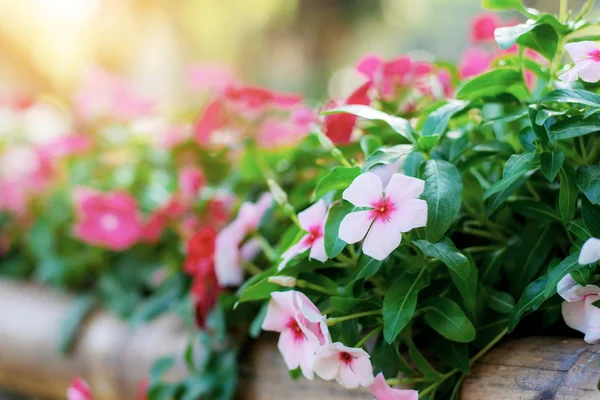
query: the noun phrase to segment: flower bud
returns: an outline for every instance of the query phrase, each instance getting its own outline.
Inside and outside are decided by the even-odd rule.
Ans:
[[[297,284],[297,279],[293,277],[289,276],[272,276],[268,278],[269,283],[270,282],[285,287],[295,287]]]

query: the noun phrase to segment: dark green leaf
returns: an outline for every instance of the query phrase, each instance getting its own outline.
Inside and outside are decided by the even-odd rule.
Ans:
[[[414,152],[409,153],[406,158],[404,164],[404,171],[405,175],[413,177],[418,177],[418,173],[422,164],[425,160],[423,153],[416,151],[412,151]]]
[[[449,100],[448,103],[438,108],[429,115],[425,121],[422,131],[422,136],[436,136],[441,137],[445,132],[450,120],[454,114],[460,112],[468,106],[469,102],[457,100]]]
[[[557,284],[565,275],[578,268],[583,267],[578,263],[579,251],[570,255],[562,261],[554,268],[549,271],[545,289],[544,290],[544,295],[546,299],[552,296],[556,293]]]
[[[360,167],[343,167],[339,166],[333,168],[327,175],[320,179],[313,195],[313,201],[321,197],[330,191],[346,189],[360,173]]]
[[[383,303],[384,337],[388,343],[392,343],[405,326],[410,322],[415,310],[419,291],[429,284],[429,275],[423,267],[419,272],[414,271],[404,273],[393,282],[386,292]]]
[[[592,236],[591,232],[587,228],[582,220],[575,220],[571,222],[567,225],[567,229],[572,233],[579,239],[584,241],[588,239]]]
[[[453,271],[449,269],[450,278],[458,290],[465,308],[470,314],[474,314],[476,309],[477,303],[478,275],[478,271],[475,262],[467,253],[469,271],[466,280],[461,278]]]
[[[470,269],[469,264],[469,260],[458,250],[450,239],[445,236],[436,243],[431,243],[425,240],[418,240],[413,242],[424,254],[430,257],[439,259],[441,261],[451,270],[455,272],[461,279],[466,280],[469,274]]]
[[[389,164],[393,163],[397,161],[402,157],[407,155],[413,151],[414,147],[410,145],[395,145],[397,146],[379,148],[366,159],[364,164],[362,167],[362,171],[367,171],[376,165],[383,164]]]
[[[61,353],[65,354],[69,353],[83,321],[93,308],[95,304],[95,298],[91,295],[82,295],[77,297],[69,307],[66,316],[62,322],[59,348]]]
[[[353,279],[355,280],[357,279],[368,278],[376,274],[379,270],[383,262],[379,260],[374,259],[368,256],[363,254],[360,258],[356,269],[356,273]]]
[[[451,300],[447,298],[434,298],[428,302],[424,316],[425,322],[431,327],[443,336],[452,341],[463,343],[467,343],[475,339],[476,333],[474,326],[459,306]]]
[[[432,366],[418,349],[410,339],[406,340],[408,346],[410,359],[421,373],[422,373],[426,380],[435,381],[441,374],[435,370],[436,369]]]
[[[515,201],[510,204],[510,208],[514,211],[524,216],[545,221],[553,221],[562,222],[560,216],[555,212],[556,211],[545,203],[533,200],[518,200],[520,201]]]
[[[485,291],[487,296],[487,301],[486,303],[488,307],[497,312],[503,314],[510,314],[515,306],[515,301],[512,295],[509,294],[509,293],[498,291],[488,286]]]
[[[493,195],[486,201],[487,207],[486,213],[486,217],[488,217],[494,213],[510,196],[524,184],[528,177],[524,176],[514,182],[507,188]]]
[[[519,300],[513,309],[509,317],[508,329],[511,331],[515,328],[521,319],[526,315],[538,309],[545,300],[544,292],[549,278],[545,275],[530,283],[525,289]]]
[[[333,258],[340,254],[347,244],[338,237],[339,227],[344,217],[356,208],[350,203],[346,201],[343,201],[330,208],[325,226],[324,239],[326,253],[329,258]]]
[[[446,232],[453,222],[460,210],[462,198],[462,179],[459,172],[454,165],[442,160],[429,160],[426,164],[422,175],[425,182],[425,188],[421,198],[426,200],[428,207],[428,214],[426,232],[428,240],[432,242],[437,242]]]
[[[530,153],[516,154],[512,155],[508,160],[503,171],[503,178],[485,191],[484,195],[484,199],[488,198],[492,195],[506,190],[510,188],[526,174],[537,167],[538,165],[535,152],[528,152]]]
[[[575,182],[575,172],[569,164],[564,164],[560,171],[560,182],[559,203],[559,207],[563,223],[567,223],[573,219],[575,215],[577,207],[577,198],[579,190]]]
[[[448,365],[461,371],[466,373],[470,372],[468,345],[464,343],[459,343],[447,340],[443,338],[437,337],[429,343],[435,355]]]
[[[352,309],[356,306],[361,303],[361,300],[357,298],[350,298],[335,296],[330,298],[332,308],[338,312],[343,314],[350,313]]]
[[[564,155],[562,150],[558,149],[554,151],[545,151],[541,153],[541,169],[542,173],[547,180],[551,182],[555,180],[556,176],[563,164],[564,160]]]
[[[463,100],[475,100],[484,97],[493,97],[505,93],[509,93],[520,99],[529,97],[528,89],[525,87],[522,74],[516,70],[509,68],[498,68],[468,80],[459,87],[456,97]]]
[[[600,206],[591,204],[586,198],[582,198],[582,218],[585,225],[593,237],[600,237]]]
[[[497,28],[494,33],[495,39],[501,49],[506,50],[511,47],[517,42],[536,51],[550,60],[556,52],[559,38],[559,36],[567,32],[568,27],[560,22],[552,15],[546,14],[535,20],[528,20],[526,23],[504,27]]]
[[[579,188],[585,195],[592,204],[599,205],[600,203],[600,166],[596,165],[584,165],[577,168],[576,183]]]
[[[579,117],[572,117],[558,122],[550,126],[550,133],[558,140],[582,136],[600,131],[600,118],[595,117],[591,117],[587,119],[582,119]]]

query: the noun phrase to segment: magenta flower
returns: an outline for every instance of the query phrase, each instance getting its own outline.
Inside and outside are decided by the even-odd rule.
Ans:
[[[282,254],[282,260],[277,269],[282,270],[291,259],[309,249],[310,249],[309,259],[315,259],[324,262],[328,259],[325,251],[324,242],[324,227],[327,217],[327,206],[322,199],[297,215],[302,229],[307,232],[299,241]]]
[[[314,372],[324,380],[335,380],[346,388],[353,389],[359,386],[367,387],[371,385],[374,380],[372,367],[369,354],[360,348],[351,348],[343,345],[342,343],[336,342],[321,347],[316,353],[313,366]]]
[[[579,78],[586,82],[594,83],[600,81],[600,49],[596,43],[591,41],[583,41],[579,42],[569,43],[564,46],[575,63],[574,67],[559,76],[559,79],[566,83],[574,82]]]
[[[74,227],[74,233],[79,239],[92,245],[105,247],[114,250],[123,250],[135,244],[141,237],[143,229],[135,199],[126,193],[118,192],[101,193],[89,188],[78,188],[74,194],[74,205],[77,215],[77,220]]]
[[[80,378],[78,376],[72,380],[71,386],[67,389],[67,400],[91,400],[93,399],[91,391],[87,382]]]
[[[460,76],[464,78],[475,76],[487,71],[490,68],[494,55],[484,49],[476,47],[471,47],[466,50],[460,62],[459,68]]]
[[[394,389],[389,386],[386,381],[382,373],[379,373],[375,378],[374,382],[371,386],[371,392],[376,398],[376,400],[418,400],[418,392],[414,390],[406,390]]]
[[[271,299],[269,303],[266,316],[262,326],[262,330],[280,332],[278,347],[288,368],[292,370],[300,367],[303,374],[306,378],[312,380],[314,376],[313,371],[313,363],[315,355],[319,348],[330,341],[329,333],[324,318],[318,309],[303,293],[295,291],[275,292],[271,294]]]
[[[493,43],[495,39],[494,36],[494,31],[498,28],[504,26],[503,22],[497,15],[489,13],[485,13],[477,16],[471,20],[471,27],[470,31],[471,41],[474,43],[490,42]]]
[[[393,174],[383,193],[381,180],[377,175],[368,172],[359,175],[343,193],[343,198],[357,207],[364,207],[370,209],[350,213],[344,217],[340,225],[338,234],[339,238],[348,243],[355,243],[365,238],[362,248],[364,254],[378,260],[383,260],[399,246],[403,232],[407,232],[414,228],[425,226],[427,221],[427,202],[418,198],[424,189],[424,181],[397,173]]]
[[[220,287],[237,286],[243,282],[243,268],[242,263],[246,260],[251,260],[256,256],[259,250],[256,240],[250,240],[243,244],[244,240],[249,234],[257,229],[261,220],[265,213],[272,206],[272,198],[270,194],[264,193],[256,204],[245,202],[239,210],[237,218],[233,221],[219,233],[216,240],[215,259],[215,271]]]
[[[203,171],[198,167],[187,167],[180,170],[178,178],[178,182],[180,191],[184,198],[188,200],[193,200],[197,198],[199,194],[200,190],[205,184],[206,181],[204,175]]]
[[[593,263],[595,263],[600,260],[600,239],[594,238],[590,238],[583,245],[580,253],[578,262],[583,265]]]

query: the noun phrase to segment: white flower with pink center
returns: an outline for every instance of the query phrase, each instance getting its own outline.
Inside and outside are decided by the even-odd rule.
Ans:
[[[314,379],[313,364],[315,355],[319,348],[331,341],[325,320],[318,309],[303,293],[295,291],[277,292],[272,293],[266,316],[262,326],[262,330],[280,332],[278,347],[288,368],[292,370],[299,367],[306,379]]]
[[[383,260],[399,246],[403,233],[412,229],[425,226],[427,221],[427,202],[418,198],[424,189],[424,181],[416,178],[406,176],[402,174],[393,174],[384,191],[382,189],[382,183],[379,177],[372,173],[368,172],[359,175],[343,193],[343,198],[357,207],[369,208],[368,209],[350,213],[344,217],[340,225],[338,234],[339,238],[348,243],[355,243],[365,238],[362,249],[364,254],[378,260]]]
[[[301,226],[300,227],[308,233],[302,237],[300,241],[291,247],[282,254],[282,260],[277,269],[282,270],[292,258],[310,249],[309,259],[315,259],[324,262],[328,259],[325,251],[324,242],[324,228],[328,211],[327,206],[323,200],[319,201],[297,215]]]
[[[375,380],[371,387],[371,392],[376,398],[376,400],[418,400],[418,392],[414,390],[410,390],[394,389],[390,387],[387,383],[383,374],[379,373],[375,378]]]
[[[371,385],[374,380],[372,367],[369,354],[360,348],[351,348],[344,345],[342,343],[336,342],[321,347],[316,354],[313,366],[314,372],[324,380],[335,380],[346,388],[353,389],[359,386],[367,387]]]
[[[583,41],[579,42],[569,43],[565,45],[565,47],[575,64],[573,68],[560,75],[559,79],[566,83],[574,82],[579,78],[586,82],[594,83],[600,81],[600,49],[596,43],[591,41]]]

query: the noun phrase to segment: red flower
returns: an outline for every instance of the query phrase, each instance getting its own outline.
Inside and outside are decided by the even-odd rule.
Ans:
[[[344,113],[340,114],[327,115],[325,118],[325,133],[335,144],[345,144],[349,143],[354,128],[356,123],[357,117],[351,114]],[[371,82],[367,82],[358,88],[355,92],[351,94],[345,102],[346,105],[354,104],[363,105],[369,105],[371,101],[368,95],[368,92],[371,87]],[[339,106],[336,104],[332,104],[329,108]]]

